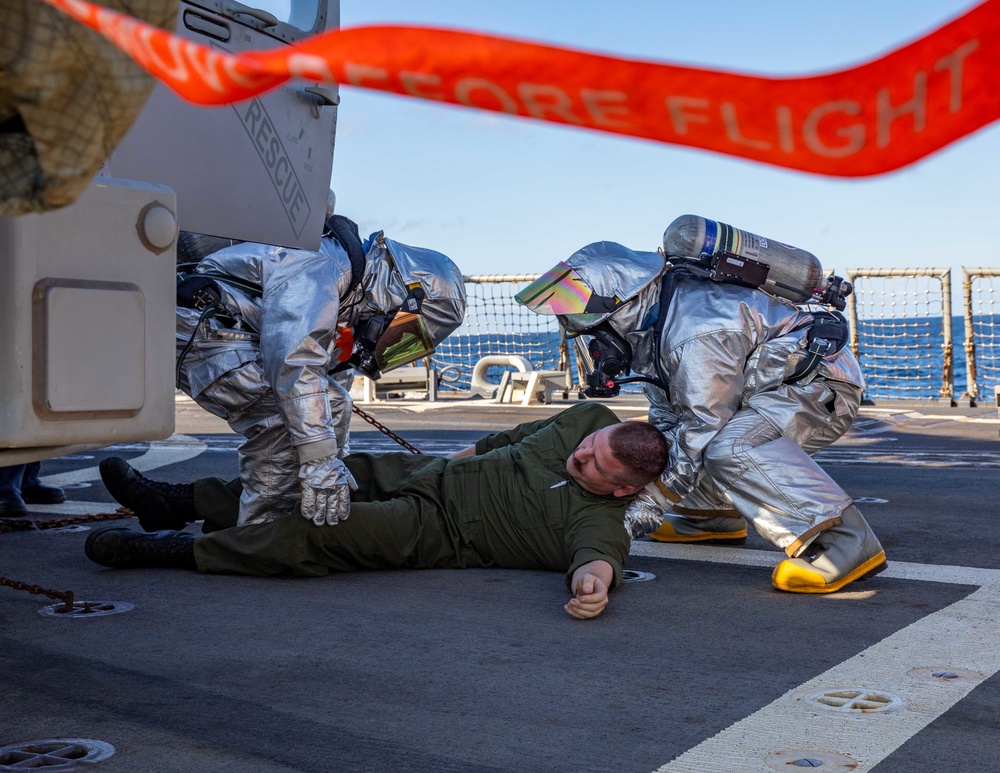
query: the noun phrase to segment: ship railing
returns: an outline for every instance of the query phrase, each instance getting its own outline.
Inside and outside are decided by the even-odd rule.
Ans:
[[[951,270],[946,268],[909,268],[875,269],[856,268],[844,272],[854,287],[846,309],[851,328],[851,347],[867,379],[866,401],[877,402],[899,399],[934,400],[956,405],[960,399],[974,406],[978,400],[994,398],[1000,385],[1000,268],[964,268],[962,311],[953,317]],[[430,398],[477,395],[492,400],[543,401],[555,390],[567,396],[582,389],[590,362],[580,338],[568,340],[555,317],[534,314],[515,302],[514,295],[541,275],[537,274],[494,274],[465,276],[468,306],[464,323],[440,345],[432,357],[389,379],[361,390],[365,400],[421,392]],[[962,340],[966,357],[954,357],[956,340]],[[628,386],[623,391],[638,392],[640,387]],[[537,394],[524,392],[529,385]]]
[[[851,347],[861,366],[867,382],[866,398],[871,401],[890,399],[936,399],[950,403],[954,402],[953,325],[943,323],[952,319],[950,270],[941,268],[894,268],[890,269],[851,269],[845,272],[845,279],[852,283],[854,290],[848,298],[847,310],[851,329]]]
[[[1000,268],[963,268],[963,315],[965,339],[964,343],[967,365],[966,382],[968,386],[966,396],[973,404],[979,399],[992,398],[1000,410],[1000,309]]]

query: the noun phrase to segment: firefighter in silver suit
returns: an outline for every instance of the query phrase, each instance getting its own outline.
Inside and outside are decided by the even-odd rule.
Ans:
[[[334,524],[349,515],[349,493],[354,483],[341,458],[348,453],[348,429],[352,406],[349,390],[355,370],[376,379],[383,372],[429,355],[463,320],[466,304],[463,278],[457,266],[441,253],[398,243],[378,232],[363,245],[352,222],[338,216],[337,229],[331,218],[317,252],[241,242],[208,254],[179,282],[177,317],[177,386],[208,411],[225,419],[244,439],[239,449],[241,496],[239,524],[265,522],[290,511],[301,497],[301,514],[318,525]],[[344,221],[354,229],[344,237]]]
[[[665,432],[671,443],[670,465],[632,506],[629,521],[646,521],[650,539],[667,542],[743,543],[747,533],[746,521],[788,556],[774,570],[771,583],[781,591],[829,593],[884,569],[886,559],[880,544],[849,495],[809,457],[847,432],[860,406],[864,382],[859,365],[847,347],[816,360],[804,376],[809,332],[820,315],[815,307],[801,306],[754,288],[721,283],[687,269],[684,262],[659,252],[636,252],[615,243],[601,242],[584,247],[516,296],[519,302],[539,313],[556,314],[570,335],[587,333],[596,370],[638,373],[650,403],[649,420]]]

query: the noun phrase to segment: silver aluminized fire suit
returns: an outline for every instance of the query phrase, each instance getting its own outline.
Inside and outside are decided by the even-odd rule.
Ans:
[[[807,328],[813,317],[807,310],[758,290],[681,273],[675,282],[658,341],[653,330],[660,311],[661,274],[672,269],[658,253],[635,252],[614,243],[602,242],[583,248],[560,266],[575,269],[595,293],[623,304],[610,313],[558,315],[569,332],[584,332],[605,321],[630,344],[632,372],[665,380],[669,389],[643,385],[650,404],[649,417],[671,440],[671,463],[662,475],[655,499],[644,493],[631,507],[656,517],[668,509],[693,516],[744,515],[764,538],[793,556],[819,533],[840,522],[839,514],[853,502],[850,497],[809,456],[847,432],[859,408],[864,382],[858,362],[846,347],[824,359],[816,370],[796,384],[787,381],[804,357]]]
[[[464,282],[458,267],[442,254],[383,239],[380,233],[368,249],[363,279],[350,293],[352,263],[337,240],[325,237],[318,253],[243,242],[208,255],[197,265],[196,272],[218,272],[237,281],[219,281],[223,304],[236,320],[235,325],[216,318],[202,318],[198,310],[177,307],[178,386],[208,411],[227,420],[232,429],[246,438],[239,449],[241,483],[240,524],[264,522],[289,511],[302,495],[304,516],[318,522],[334,523],[349,512],[348,487],[352,482],[341,459],[348,451],[348,430],[352,404],[349,392],[353,370],[332,371],[352,353],[337,348],[338,328],[352,328],[371,313],[398,311],[407,293],[407,286],[418,282],[425,293],[423,315],[435,346],[461,324],[465,308]],[[239,288],[240,280],[263,288],[260,297]],[[305,511],[307,498],[327,513]]]
[[[712,517],[734,509],[747,518],[764,538],[792,555],[852,503],[851,498],[809,456],[842,436],[850,427],[859,409],[864,382],[858,362],[846,347],[823,361],[813,373],[795,384],[786,381],[802,360],[810,314],[788,302],[757,290],[687,276],[676,283],[659,342],[642,333],[626,336],[634,342],[633,370],[648,374],[656,372],[652,357],[659,357],[670,393],[648,384],[643,387],[650,402],[649,420],[665,431],[671,442],[671,464],[661,478],[663,488],[680,500],[673,507],[675,512]]]

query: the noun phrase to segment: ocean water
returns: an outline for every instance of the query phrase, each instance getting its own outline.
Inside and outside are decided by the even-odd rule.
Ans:
[[[924,319],[859,320],[857,335],[860,362],[868,383],[867,397],[871,399],[933,399],[940,395],[945,364],[943,327],[941,318]],[[993,400],[993,386],[1000,384],[1000,315],[981,315],[973,318],[973,338],[975,345],[976,383],[980,400]],[[965,323],[960,315],[951,319],[953,394],[957,400],[969,391]]]
[[[890,399],[937,399],[941,392],[945,359],[942,318],[923,319],[858,320],[859,361],[868,383],[866,398],[875,400]],[[472,369],[482,356],[499,354],[524,356],[536,370],[558,368],[559,332],[518,332],[515,328],[500,332],[483,335],[453,335],[442,343],[432,360],[434,367],[443,375],[439,387],[442,392],[469,390]],[[977,381],[980,400],[992,400],[993,386],[1000,383],[1000,346],[997,335],[1000,324],[1000,315],[977,317],[974,323],[976,345]],[[951,320],[952,338],[953,394],[958,399],[968,391],[964,319],[958,315]],[[500,381],[504,368],[496,367],[487,369],[487,380],[495,385]],[[638,393],[642,388],[638,385],[625,385],[622,392]],[[576,359],[570,350],[572,372],[576,375]]]
[[[865,397],[872,399],[934,399],[940,395],[944,382],[944,370],[945,360],[942,318],[901,318],[858,320],[857,332],[858,359],[868,383]],[[963,343],[964,337],[964,323],[961,317],[953,317],[952,322],[952,344],[953,394],[960,396],[966,391],[967,373]]]
[[[517,355],[525,358],[535,370],[554,370],[559,368],[559,349],[560,337],[557,331],[542,331],[522,332],[517,329],[517,325],[510,325],[502,331],[485,334],[452,334],[437,348],[431,362],[439,374],[439,391],[469,391],[473,367],[483,357],[494,355]],[[498,385],[506,368],[490,367],[486,372],[486,380]],[[574,356],[572,365],[575,374],[576,362]]]

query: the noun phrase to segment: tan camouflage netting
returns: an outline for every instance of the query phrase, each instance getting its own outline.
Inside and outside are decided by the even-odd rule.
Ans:
[[[154,85],[153,79],[127,56],[101,36],[37,0],[0,0],[0,178],[0,216],[44,211],[69,205],[81,194],[110,153],[134,122]],[[179,0],[97,0],[99,4],[172,30],[175,26]]]

